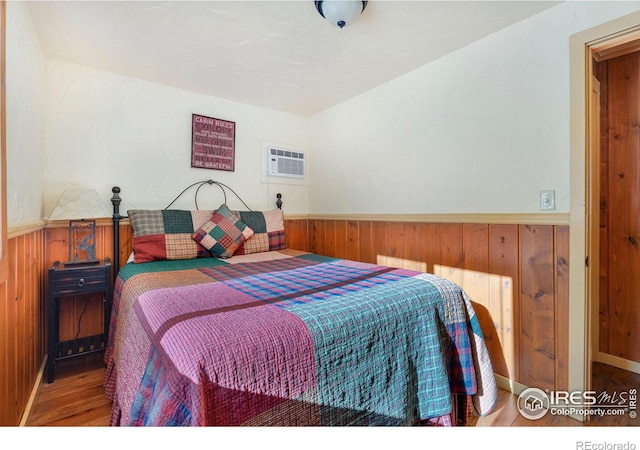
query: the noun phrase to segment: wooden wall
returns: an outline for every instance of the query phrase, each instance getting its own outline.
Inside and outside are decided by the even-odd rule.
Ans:
[[[285,219],[287,247],[319,254],[434,273],[460,284],[471,296],[482,327],[496,373],[527,386],[553,390],[566,389],[568,384],[569,227],[565,225],[540,225],[414,222],[317,219]],[[124,224],[121,228],[121,261],[125,262],[132,249],[130,227]]]
[[[523,384],[544,389],[561,389],[567,386],[568,260],[568,226],[458,223],[428,223],[385,221],[310,219],[285,219],[288,247],[327,255],[436,273],[462,285],[472,298],[483,328],[496,373]],[[55,224],[9,239],[8,247],[10,281],[6,292],[0,292],[0,425],[18,425],[28,403],[46,353],[46,271],[56,261],[67,260],[67,226]],[[60,333],[62,339],[75,337],[79,317],[88,299],[78,296],[61,305]],[[91,298],[82,319],[81,336],[100,333],[103,321],[101,303]],[[113,228],[108,224],[99,224],[96,256],[112,258]],[[125,263],[132,249],[131,229],[125,222],[121,227],[121,265]]]
[[[7,288],[0,291],[0,426],[18,426],[29,399],[33,388],[36,383],[45,353],[45,293],[44,228],[17,237],[8,239],[7,252],[9,267],[9,278]]]
[[[354,220],[296,219],[285,222],[288,246],[324,255],[431,272],[460,284],[471,296],[482,326],[496,373],[525,385],[545,389],[567,389],[569,273],[569,226],[459,223],[428,223]]]

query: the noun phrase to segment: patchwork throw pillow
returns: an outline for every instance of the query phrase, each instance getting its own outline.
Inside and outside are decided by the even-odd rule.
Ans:
[[[283,213],[281,209],[266,211],[239,211],[240,219],[253,230],[254,234],[236,250],[235,254],[239,255],[286,249],[286,244],[284,226]]]
[[[208,221],[215,211],[209,210],[128,210],[127,214],[129,218],[133,235],[134,263],[149,262],[159,260],[191,259],[212,256],[209,252],[192,239],[192,234]]]
[[[192,234],[192,238],[215,256],[222,258],[226,258],[231,257],[242,244],[254,234],[254,231],[241,220],[239,212],[231,211],[224,203],[201,228]]]

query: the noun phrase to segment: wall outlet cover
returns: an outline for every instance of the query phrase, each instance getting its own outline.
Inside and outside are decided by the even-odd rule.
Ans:
[[[540,211],[550,211],[555,210],[555,190],[545,190],[540,192]]]

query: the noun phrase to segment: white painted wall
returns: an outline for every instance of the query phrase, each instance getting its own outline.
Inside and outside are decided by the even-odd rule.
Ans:
[[[43,206],[44,130],[44,108],[43,95],[45,58],[25,2],[6,2],[6,106],[7,190],[7,221],[9,227],[29,223],[41,219]]]
[[[313,154],[309,205],[312,213],[522,213],[539,212],[539,190],[556,190],[556,212],[569,213],[569,37],[574,33],[640,9],[640,2],[566,2],[494,34],[454,53],[310,118],[309,123]]]
[[[71,187],[96,188],[108,205],[112,186],[117,185],[122,189],[121,214],[132,208],[164,208],[186,187],[197,181],[211,179],[227,184],[254,210],[275,208],[276,193],[282,192],[287,214],[303,214],[308,212],[308,187],[289,184],[273,184],[262,181],[266,166],[263,156],[263,142],[274,142],[305,149],[309,146],[306,122],[302,117],[216,98],[47,58],[46,71],[46,121],[45,218],[50,215],[64,190]],[[193,113],[236,122],[236,156],[234,172],[195,168],[191,168],[191,119]],[[205,186],[199,191],[198,202],[200,209],[217,208],[224,199],[216,186]],[[195,209],[194,199],[195,187],[173,205],[173,208]],[[245,208],[232,196],[227,199],[231,208]]]
[[[28,149],[43,148],[38,129],[30,128],[31,112],[45,110],[44,197],[43,216],[48,218],[65,187],[93,187],[108,201],[113,184],[122,187],[122,208],[162,208],[184,187],[197,180],[213,178],[231,186],[255,209],[272,208],[276,192],[283,192],[286,214],[325,213],[526,213],[539,211],[539,190],[556,190],[556,212],[569,212],[569,35],[640,9],[640,2],[566,2],[308,119],[297,116],[220,99],[47,58],[44,108],[36,105],[43,90],[36,80],[18,80],[18,70],[7,74],[23,84],[30,109],[19,113],[9,111],[9,118],[24,128],[14,133],[21,146],[25,139],[34,141]],[[190,168],[191,113],[197,113],[236,122],[236,172]],[[309,170],[308,185],[265,183],[263,156],[265,141],[308,150]],[[38,153],[28,154],[30,161],[18,156],[26,153],[18,145],[10,144],[9,195],[37,187]],[[222,200],[215,188],[203,188],[199,197],[200,207],[216,207]],[[27,49],[28,61],[41,61],[41,51]],[[21,211],[22,201],[17,197],[10,199],[10,210]],[[174,206],[193,208],[192,194]],[[27,194],[29,206],[37,195]],[[234,198],[228,199],[231,205],[241,207]]]

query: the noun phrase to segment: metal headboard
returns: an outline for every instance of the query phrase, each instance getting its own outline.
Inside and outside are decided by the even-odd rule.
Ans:
[[[113,186],[112,193],[111,202],[113,206],[113,213],[112,217],[114,230],[113,233],[113,277],[114,283],[120,268],[120,221],[128,217],[120,214],[119,208],[122,200],[120,196],[121,189],[117,186]],[[201,187],[206,184],[211,185],[217,185],[223,192],[225,204],[227,197],[225,189],[231,191],[243,204],[249,210],[251,210],[232,188],[222,183],[210,179],[203,181],[199,181],[188,186],[164,209],[168,209],[171,205],[187,191],[194,186],[198,186],[194,195],[196,209],[198,209],[197,198],[198,193]],[[276,193],[276,205],[280,210],[282,206],[282,194]]]

